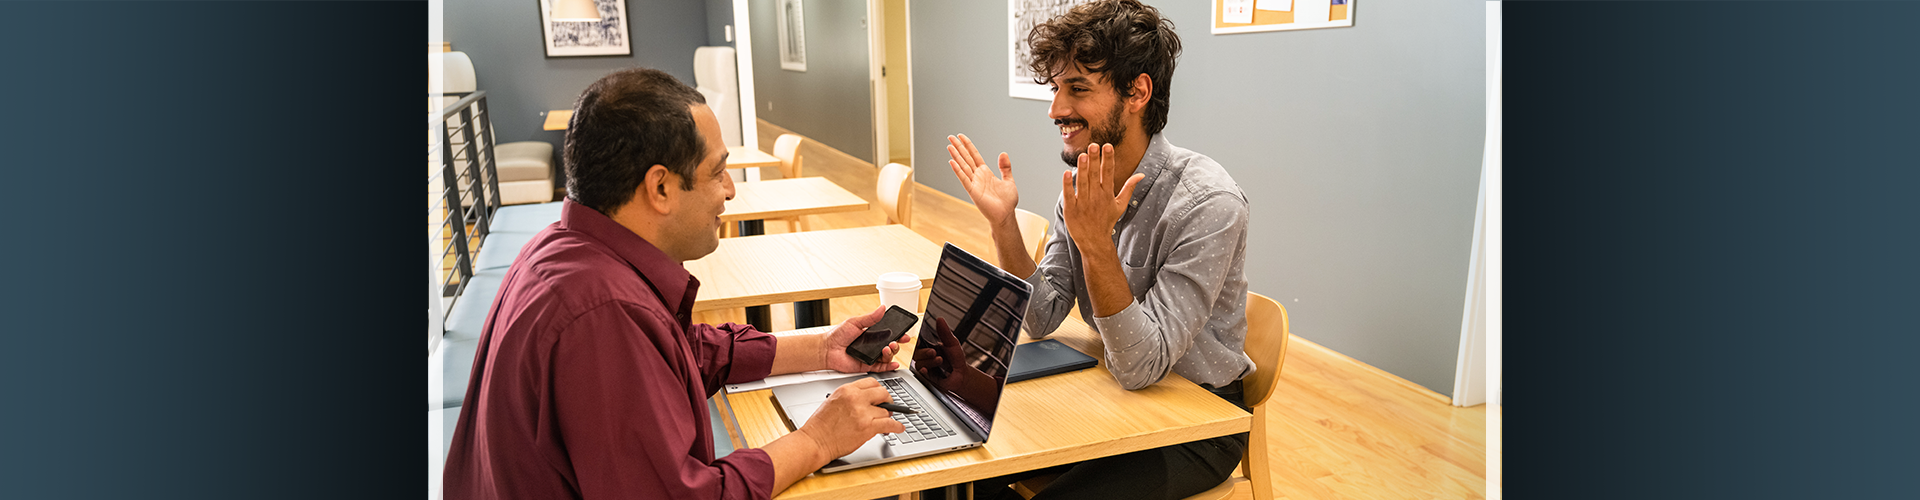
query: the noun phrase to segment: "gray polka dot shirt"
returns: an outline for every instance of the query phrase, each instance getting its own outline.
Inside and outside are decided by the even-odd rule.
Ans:
[[[1104,364],[1126,390],[1138,390],[1160,381],[1170,371],[1198,383],[1220,388],[1252,372],[1254,364],[1245,354],[1247,288],[1244,267],[1249,208],[1243,192],[1221,166],[1206,156],[1170,144],[1162,135],[1154,135],[1136,173],[1143,174],[1127,210],[1111,232],[1134,300],[1127,308],[1109,317],[1091,317],[1093,308],[1084,283],[1081,257],[1063,221],[1063,201],[1057,201],[1049,242],[1033,276],[1027,279],[1034,289],[1025,320],[1030,337],[1043,337],[1055,330],[1077,301],[1083,319],[1098,331],[1105,342]]]

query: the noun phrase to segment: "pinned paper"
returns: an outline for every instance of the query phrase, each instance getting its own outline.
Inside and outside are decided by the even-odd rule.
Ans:
[[[1222,22],[1229,23],[1251,24],[1253,21],[1253,11],[1255,0],[1222,0]]]
[[[1327,23],[1330,19],[1330,0],[1299,0],[1295,2],[1294,23]]]
[[[1258,10],[1276,11],[1291,11],[1293,0],[1258,0],[1257,7]],[[1339,2],[1344,0],[1334,0],[1332,1]]]

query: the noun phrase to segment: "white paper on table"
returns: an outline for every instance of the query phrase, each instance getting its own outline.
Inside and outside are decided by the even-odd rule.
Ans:
[[[815,371],[773,376],[757,381],[748,382],[740,384],[730,384],[726,386],[726,392],[730,394],[766,389],[788,385],[840,378],[856,377],[860,375],[840,372],[832,370],[820,370]]]
[[[1293,0],[1258,0],[1256,9],[1260,10],[1277,11],[1291,11]]]
[[[1222,0],[1222,22],[1231,23],[1249,24],[1253,22],[1253,16],[1254,0]]]
[[[1299,0],[1295,2],[1294,23],[1327,23],[1330,19],[1331,4],[1330,0]]]

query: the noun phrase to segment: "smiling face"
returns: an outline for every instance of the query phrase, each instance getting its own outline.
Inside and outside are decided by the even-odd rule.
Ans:
[[[1100,73],[1088,73],[1079,64],[1073,64],[1052,79],[1053,99],[1048,115],[1059,128],[1063,145],[1061,159],[1070,167],[1076,166],[1078,155],[1086,151],[1090,144],[1113,144],[1118,148],[1129,129],[1124,117],[1123,101],[1114,86]]]
[[[718,246],[717,232],[721,225],[720,215],[725,211],[724,203],[735,195],[734,183],[727,171],[725,161],[728,154],[715,113],[705,104],[694,104],[690,109],[705,148],[695,169],[691,189],[677,192],[678,203],[665,228],[674,249],[666,249],[670,256],[681,261],[695,260],[713,252]],[[666,189],[674,189],[681,185],[677,175],[670,174]]]

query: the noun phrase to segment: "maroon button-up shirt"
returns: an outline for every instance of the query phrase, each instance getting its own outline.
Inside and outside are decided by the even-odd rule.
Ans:
[[[561,220],[540,232],[524,247],[509,270],[486,321],[443,477],[447,499],[661,498],[680,499],[769,499],[774,469],[764,450],[742,449],[716,461],[705,400],[726,384],[762,379],[771,373],[776,338],[745,326],[688,324],[699,282],[649,242],[595,210],[569,200],[564,202]]]

